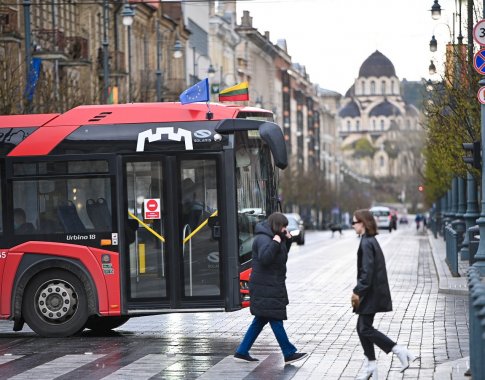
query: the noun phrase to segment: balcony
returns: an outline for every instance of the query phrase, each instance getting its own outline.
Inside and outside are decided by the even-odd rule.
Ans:
[[[11,42],[20,43],[22,40],[21,34],[19,33],[18,26],[18,15],[17,11],[4,7],[0,7],[0,41],[5,42]]]
[[[66,39],[63,32],[57,29],[37,29],[32,31],[33,56],[41,58],[45,60],[56,60],[67,61],[68,57],[66,53]]]
[[[68,61],[62,63],[62,65],[67,66],[80,66],[89,65],[91,62],[89,58],[89,43],[88,39],[83,37],[77,36],[71,37],[65,37],[66,45],[65,49]]]
[[[123,77],[127,75],[125,53],[121,51],[110,51],[108,59],[108,68],[110,77]],[[97,62],[97,68],[99,76],[103,77],[103,49],[98,47]]]

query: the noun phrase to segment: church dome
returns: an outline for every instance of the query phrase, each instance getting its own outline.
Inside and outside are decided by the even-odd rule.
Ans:
[[[367,58],[363,63],[360,68],[359,73],[359,77],[395,77],[396,75],[394,66],[390,60],[380,52],[377,50]]]
[[[400,116],[401,112],[398,107],[391,103],[390,103],[387,99],[377,105],[370,111],[369,116],[386,116],[384,117],[393,116]]]
[[[354,100],[352,100],[352,101],[346,104],[339,112],[339,116],[342,117],[360,117],[360,110],[358,106]]]

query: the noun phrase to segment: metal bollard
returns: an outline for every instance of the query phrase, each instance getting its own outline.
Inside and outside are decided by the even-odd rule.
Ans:
[[[446,260],[450,270],[451,274],[455,277],[459,277],[458,268],[458,235],[456,231],[449,224],[446,228]]]
[[[485,362],[483,359],[485,356],[485,283],[481,282],[480,274],[477,268],[471,267],[468,272],[469,298],[469,303],[470,349],[470,370],[473,378],[481,379],[485,378]]]
[[[474,264],[475,260],[474,258],[476,253],[478,249],[479,241],[479,228],[478,226],[474,226],[469,228],[467,232],[469,237],[469,256],[468,258],[470,267]]]

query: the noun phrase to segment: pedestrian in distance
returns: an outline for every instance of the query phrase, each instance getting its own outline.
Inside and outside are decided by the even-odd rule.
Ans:
[[[285,281],[286,277],[288,253],[292,242],[291,237],[287,229],[288,221],[285,215],[275,212],[269,216],[267,220],[257,224],[255,228],[255,237],[252,248],[252,271],[249,283],[250,305],[250,311],[254,318],[234,355],[235,361],[248,362],[254,362],[259,360],[249,355],[249,351],[265,325],[269,323],[283,353],[285,365],[293,363],[306,357],[306,353],[297,352],[296,347],[290,342],[283,325],[283,320],[287,320],[287,314],[286,307],[289,303]]]
[[[422,220],[422,218],[421,214],[417,214],[415,218],[416,228],[416,229],[418,232],[420,228],[420,224]]]
[[[354,288],[351,298],[351,302],[354,312],[359,315],[357,325],[357,331],[366,359],[364,371],[356,378],[360,380],[372,378],[377,380],[377,367],[374,346],[375,344],[387,354],[393,352],[398,358],[401,364],[400,372],[404,372],[417,357],[409,351],[406,347],[399,345],[388,337],[373,327],[374,318],[376,313],[392,311],[392,303],[384,256],[380,246],[375,237],[377,233],[377,226],[374,218],[370,211],[362,209],[354,212],[352,225],[356,233],[361,236],[361,239],[357,254],[357,284]]]

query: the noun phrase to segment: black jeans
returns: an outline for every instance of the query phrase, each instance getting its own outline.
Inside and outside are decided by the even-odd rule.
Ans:
[[[370,360],[376,360],[375,355],[374,344],[383,350],[386,354],[392,351],[392,348],[397,344],[394,342],[385,335],[377,330],[373,327],[373,323],[375,314],[370,314],[366,315],[362,314],[358,316],[357,330],[360,341],[363,348],[365,356]]]

